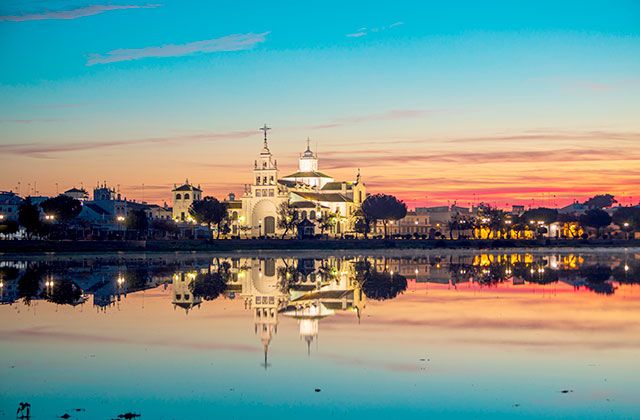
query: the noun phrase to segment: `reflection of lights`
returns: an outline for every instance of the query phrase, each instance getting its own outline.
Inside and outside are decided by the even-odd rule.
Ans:
[[[116,220],[119,222],[123,222],[125,219],[125,217],[121,215],[117,216]]]
[[[544,268],[539,268],[538,271],[538,273],[542,274],[542,272],[543,274],[545,270],[544,269]]]
[[[394,272],[392,271],[390,271],[390,275],[393,276],[394,274]]]
[[[624,266],[624,271],[629,271],[630,269],[630,268],[626,263]]]
[[[4,283],[0,281],[0,288],[3,288],[4,287]]]
[[[626,222],[622,225],[626,228],[629,227],[629,223],[627,222]]]
[[[45,215],[45,220],[51,221],[55,220],[55,215],[51,214],[53,215]]]
[[[505,271],[506,276],[507,275],[509,275],[513,272],[511,270],[507,268]]]
[[[551,267],[554,269],[555,269],[559,266],[558,265],[556,261],[552,261],[551,263]]]
[[[535,269],[532,268],[530,271],[531,274],[534,274],[535,273]]]
[[[415,272],[416,276],[419,272],[419,271],[416,267]]]
[[[5,216],[2,214],[0,214],[0,220],[4,220]]]
[[[124,284],[125,280],[123,276],[121,275],[119,275],[117,279],[117,284],[120,286]]]

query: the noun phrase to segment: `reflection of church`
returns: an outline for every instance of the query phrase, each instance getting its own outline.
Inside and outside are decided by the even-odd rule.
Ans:
[[[244,300],[245,308],[253,313],[254,331],[261,341],[264,352],[264,367],[268,366],[268,347],[277,332],[280,315],[297,319],[299,326],[300,336],[307,343],[308,349],[313,340],[317,340],[319,329],[319,321],[340,311],[354,311],[359,316],[365,305],[365,298],[353,273],[353,266],[349,261],[331,260],[315,270],[315,260],[299,260],[296,272],[300,277],[288,292],[282,289],[283,280],[292,273],[286,269],[295,266],[296,260],[268,259],[241,259],[233,262],[233,274],[228,284],[227,293],[238,293]]]
[[[244,194],[239,201],[232,195],[227,202],[232,222],[232,234],[238,234],[240,226],[246,227],[252,236],[274,235],[280,232],[277,226],[278,208],[283,202],[289,201],[292,207],[298,210],[300,219],[316,220],[328,214],[335,218],[335,226],[332,233],[339,234],[353,230],[353,215],[366,197],[366,189],[358,174],[354,181],[337,182],[331,177],[319,171],[317,154],[312,151],[308,140],[305,152],[300,155],[298,169],[295,173],[283,177],[279,176],[278,163],[269,149],[266,124],[262,129],[264,133],[263,148],[254,163],[252,184],[246,185]]]

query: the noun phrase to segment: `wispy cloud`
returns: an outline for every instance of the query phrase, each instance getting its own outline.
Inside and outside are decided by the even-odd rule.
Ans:
[[[423,117],[435,111],[432,110],[414,109],[400,109],[398,110],[390,110],[385,112],[379,113],[356,116],[337,118],[327,123],[303,127],[310,129],[316,129],[333,128],[348,125],[361,123],[365,122],[385,120],[394,120],[416,118]]]
[[[388,26],[378,27],[374,27],[370,28],[364,27],[360,28],[356,31],[345,35],[346,37],[357,38],[365,36],[371,33],[383,32],[384,31],[400,26],[404,24],[402,21],[397,21]]]
[[[4,15],[0,16],[0,22],[19,22],[41,20],[69,20],[100,14],[110,11],[116,10],[137,9],[146,9],[159,7],[162,5],[156,4],[150,4],[148,5],[92,5],[73,9],[52,11],[51,10],[35,13],[16,15]]]
[[[234,34],[218,38],[207,40],[197,41],[184,44],[172,44],[134,49],[116,49],[103,54],[92,54],[87,61],[87,65],[103,64],[147,58],[152,57],[172,57],[189,55],[197,53],[205,53],[247,50],[252,48],[256,45],[265,41],[269,31],[257,34],[252,33],[242,34]]]
[[[187,141],[194,142],[220,141],[230,139],[246,138],[255,135],[255,130],[250,131],[216,132],[208,132],[177,136],[167,137],[154,137],[138,139],[132,139],[112,141],[91,141],[72,143],[51,144],[39,143],[24,143],[0,144],[0,153],[10,155],[28,156],[34,158],[52,158],[53,154],[110,148],[116,147],[135,146],[155,144],[160,144],[183,143]]]

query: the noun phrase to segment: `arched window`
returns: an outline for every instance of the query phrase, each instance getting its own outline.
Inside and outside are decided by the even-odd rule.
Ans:
[[[263,184],[265,184],[266,186],[267,182],[267,178],[265,175],[263,178]]]
[[[306,211],[302,211],[302,217],[300,218],[305,219],[307,218],[307,211],[305,210]]]
[[[179,194],[176,194],[176,200],[181,200],[182,198],[181,194],[177,193]]]
[[[310,213],[309,219],[314,220],[316,218],[316,214],[315,210],[311,210]]]
[[[256,185],[260,185],[260,178],[258,175],[256,178]]]
[[[232,214],[232,220],[237,220],[238,218],[238,212],[236,211],[235,210]]]
[[[184,194],[184,199],[186,200],[190,198],[189,194],[187,193]]]
[[[271,176],[270,179],[270,184],[274,184],[274,176]]]

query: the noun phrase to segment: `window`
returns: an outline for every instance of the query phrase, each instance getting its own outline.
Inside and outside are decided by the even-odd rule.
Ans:
[[[184,194],[184,199],[186,200],[190,198],[189,194],[187,193]]]
[[[256,178],[256,185],[260,185],[260,178],[258,175]]]
[[[267,178],[265,175],[263,178],[263,184],[265,184],[266,186],[267,182]]]
[[[274,191],[273,189],[269,189],[269,196],[272,197],[274,196]]]
[[[191,297],[190,296],[189,294],[185,294],[184,297],[185,300],[187,300]]]
[[[182,198],[181,194],[177,193],[179,194],[176,194],[176,200],[181,200]]]
[[[305,219],[307,218],[307,211],[305,210],[306,211],[302,211],[302,217],[300,218]]]
[[[274,182],[274,176],[271,176],[270,179],[270,184],[272,184],[273,186]]]
[[[312,221],[313,220],[316,218],[316,214],[315,210],[311,210],[310,213],[309,217]]]
[[[261,304],[262,298],[261,300],[261,296],[256,296],[256,304]]]
[[[256,197],[260,197],[262,196],[261,191],[260,189],[256,189],[255,194]]]
[[[233,211],[232,216],[232,220],[237,220],[238,218],[238,213],[237,211]]]
[[[180,294],[176,294],[176,300],[178,301],[182,299],[182,295]]]

